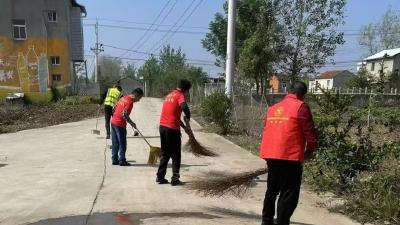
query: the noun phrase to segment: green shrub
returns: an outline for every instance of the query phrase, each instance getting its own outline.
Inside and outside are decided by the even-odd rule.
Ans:
[[[375,172],[364,173],[360,175],[357,181],[349,194],[348,200],[345,206],[345,210],[361,222],[378,222],[378,224],[400,224],[400,160],[391,158],[384,161],[381,165],[380,169]]]
[[[215,93],[205,98],[201,106],[201,111],[202,115],[207,122],[213,123],[217,125],[220,129],[220,134],[227,134],[230,129],[232,124],[231,120],[232,110],[232,101],[223,93]]]

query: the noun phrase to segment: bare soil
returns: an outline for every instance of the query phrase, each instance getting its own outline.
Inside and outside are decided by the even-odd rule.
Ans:
[[[41,105],[23,105],[25,106],[0,105],[0,133],[14,133],[22,130],[38,128],[56,125],[64,123],[74,122],[96,117],[98,112],[98,105],[94,104],[66,105],[51,103],[53,104]],[[103,113],[101,109],[99,113]]]

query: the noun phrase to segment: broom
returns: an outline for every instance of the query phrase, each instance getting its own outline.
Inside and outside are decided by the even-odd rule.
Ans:
[[[195,193],[204,197],[222,197],[228,195],[232,195],[240,198],[244,196],[248,191],[252,184],[252,181],[257,177],[268,172],[264,168],[252,171],[235,174],[213,173],[209,173],[201,179],[196,181],[190,182],[186,185],[187,189],[194,191]]]
[[[206,156],[211,157],[215,157],[219,155],[214,152],[201,145],[197,140],[194,135],[189,122],[186,118],[185,121],[185,127],[186,125],[185,131],[189,137],[189,139],[187,143],[185,145],[185,149],[189,152],[190,152],[197,157]]]
[[[138,129],[136,127],[136,130],[145,141],[148,145],[150,149],[148,160],[148,164],[153,165],[157,162],[160,157],[161,153],[161,148],[157,147],[151,145],[148,141]]]
[[[92,134],[100,135],[100,130],[98,130],[98,123],[100,112],[100,107],[98,107],[98,109],[96,121],[96,126],[94,130],[91,130]]]

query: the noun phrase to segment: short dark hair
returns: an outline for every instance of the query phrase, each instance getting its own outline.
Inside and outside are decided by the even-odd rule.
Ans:
[[[190,90],[191,86],[192,88],[192,85],[190,81],[186,79],[183,79],[179,80],[178,89],[179,87],[182,91],[186,91]]]
[[[297,81],[291,84],[289,89],[289,93],[295,94],[300,97],[304,97],[307,93],[307,86],[304,82],[300,81]]]
[[[132,93],[133,95],[138,96],[143,96],[144,94],[143,90],[141,88],[137,88],[133,90]]]

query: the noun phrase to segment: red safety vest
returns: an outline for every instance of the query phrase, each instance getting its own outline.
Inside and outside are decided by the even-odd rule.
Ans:
[[[298,112],[301,106],[304,102],[300,100],[293,94],[288,94],[282,101],[274,105],[268,109],[260,149],[260,157],[264,159],[273,159],[295,161],[303,162],[306,142],[298,121]]]

